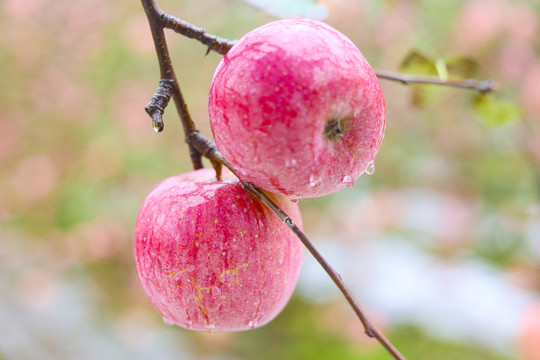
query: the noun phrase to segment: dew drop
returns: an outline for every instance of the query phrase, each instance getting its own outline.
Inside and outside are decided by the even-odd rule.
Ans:
[[[314,187],[320,184],[321,181],[322,180],[313,174],[311,174],[309,180],[310,186],[313,187]]]
[[[257,325],[257,322],[253,321],[249,321],[248,326],[250,329],[254,329]]]
[[[373,160],[367,164],[367,165],[365,169],[365,173],[368,175],[372,175],[375,171],[375,164]]]
[[[354,182],[353,178],[351,176],[347,175],[343,177],[342,182],[346,187],[350,187],[353,186]]]
[[[159,121],[153,120],[152,125],[153,126],[153,130],[157,133],[162,132],[164,128],[164,124],[162,120],[157,120]]]
[[[286,225],[291,226],[293,225],[293,222],[291,218],[286,218],[284,222],[285,222]]]
[[[289,169],[294,168],[297,164],[297,160],[292,158],[287,158],[285,161],[285,167]]]
[[[211,290],[212,294],[213,297],[216,298],[220,296],[221,296],[221,290],[219,288],[214,286]]]
[[[175,323],[175,322],[172,318],[164,316],[163,319],[166,324],[170,325],[174,325]]]
[[[205,329],[209,332],[213,332],[215,328],[215,325],[211,324],[207,324],[206,326],[205,324]]]

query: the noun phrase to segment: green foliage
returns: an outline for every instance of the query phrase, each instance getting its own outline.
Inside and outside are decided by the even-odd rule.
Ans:
[[[499,96],[480,94],[473,99],[473,107],[476,114],[482,121],[485,125],[492,127],[498,127],[511,122],[519,120],[522,116],[522,109],[514,102]]]
[[[433,61],[426,56],[416,51],[411,51],[402,61],[399,70],[401,73],[419,75],[430,76],[434,76],[438,75],[437,67],[434,61]]]
[[[104,198],[103,188],[83,179],[73,180],[66,184],[60,192],[57,214],[57,222],[59,227],[67,229],[77,224],[97,217],[100,213]]]
[[[426,360],[436,359],[439,360],[453,360],[457,359],[478,360],[510,360],[510,359],[491,350],[477,347],[474,344],[466,345],[459,343],[455,343],[448,341],[435,341],[425,336],[427,335],[415,327],[405,326],[396,328],[393,332],[392,340],[397,348],[407,348],[407,359]],[[444,327],[443,323],[440,327]]]
[[[455,56],[444,57],[444,63],[448,73],[451,78],[460,79],[466,79],[475,77],[479,75],[480,64],[474,59],[456,55]]]

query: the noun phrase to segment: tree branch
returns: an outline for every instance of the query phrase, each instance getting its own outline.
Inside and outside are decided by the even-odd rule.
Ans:
[[[190,23],[167,14],[163,13],[161,16],[161,21],[164,27],[171,29],[180,34],[189,38],[194,39],[207,46],[207,54],[211,51],[217,52],[218,54],[225,55],[236,42],[236,40],[232,41],[207,33],[205,29],[196,26]]]
[[[180,90],[179,86],[171,61],[168,48],[160,19],[162,12],[155,0],[141,0],[144,9],[148,19],[155,47],[161,74],[160,87],[156,90],[156,94],[165,92],[173,97],[179,117],[181,119],[185,135],[195,131],[195,125],[189,113],[187,106]],[[165,108],[154,107],[150,114],[155,130],[157,123],[158,130],[163,129],[163,124],[162,115]],[[194,169],[199,169],[203,167],[200,153],[191,145],[189,145],[190,155]],[[167,90],[161,88],[165,84],[171,88]],[[151,101],[149,106],[153,103]],[[164,106],[167,105],[165,101]]]
[[[492,80],[479,81],[474,79],[460,80],[444,80],[435,76],[430,76],[410,75],[385,71],[379,70],[375,70],[376,75],[380,79],[395,81],[399,82],[405,85],[414,84],[428,84],[452,87],[476,91],[482,93],[487,93],[498,89],[498,84]]]
[[[430,76],[411,75],[391,72],[379,70],[375,70],[377,77],[381,79],[399,82],[405,85],[414,84],[428,84],[452,87],[477,91],[481,93],[486,93],[497,90],[498,86],[496,82],[492,80],[479,81],[474,79],[460,80],[444,80],[438,77]],[[161,21],[164,27],[171,29],[180,34],[189,38],[194,39],[207,46],[207,54],[211,51],[224,55],[236,44],[237,40],[229,40],[207,33],[205,29],[196,26],[190,23],[165,13],[161,13]]]

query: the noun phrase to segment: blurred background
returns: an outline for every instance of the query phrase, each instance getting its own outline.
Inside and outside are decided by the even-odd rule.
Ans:
[[[540,359],[540,24],[540,2],[530,0],[385,0],[261,1],[161,0],[160,5],[167,12],[229,39],[238,38],[253,28],[280,17],[309,16],[325,20],[352,39],[376,69],[497,80],[502,90],[490,97],[480,97],[473,92],[432,86],[409,86],[382,81],[387,105],[387,134],[376,160],[376,173],[360,177],[352,188],[324,198],[301,200],[306,233],[342,275],[374,321],[409,359]],[[163,178],[190,170],[189,158],[175,111],[170,106],[165,115],[165,132],[156,135],[144,110],[160,78],[146,17],[138,1],[114,0],[2,0],[0,8],[0,359],[389,359],[384,350],[366,336],[344,299],[307,253],[297,291],[283,313],[266,327],[242,333],[199,333],[165,325],[142,292],[134,267],[131,238],[137,210],[150,189]],[[211,78],[220,56],[206,53],[204,46],[167,31],[171,53],[185,98],[199,129],[210,136],[207,120],[207,95]]]

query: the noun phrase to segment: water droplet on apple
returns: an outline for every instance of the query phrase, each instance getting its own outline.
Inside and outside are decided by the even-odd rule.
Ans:
[[[293,222],[291,218],[286,218],[288,219],[284,219],[286,220],[284,221],[286,225],[291,226],[293,225]]]
[[[309,180],[310,186],[313,187],[314,187],[320,184],[321,183],[321,179],[315,175],[313,174],[311,174]]]
[[[343,183],[346,187],[350,187],[353,186],[354,182],[353,178],[351,176],[347,175],[345,176],[344,176],[342,181]]]
[[[166,324],[170,325],[174,325],[176,324],[174,320],[171,318],[164,316],[163,315],[163,319]]]
[[[215,298],[217,298],[217,297],[221,296],[221,290],[217,287],[212,287],[211,292],[212,292],[212,296]]]
[[[367,164],[367,165],[365,169],[365,173],[368,175],[372,175],[375,171],[375,164],[373,160]]]
[[[206,326],[205,324],[205,329],[209,332],[213,332],[215,328],[215,325],[211,324],[207,324]]]
[[[297,160],[292,158],[287,158],[285,161],[285,166],[287,169],[291,169],[295,167],[297,164]]]
[[[248,325],[250,329],[254,329],[257,325],[257,322],[255,321],[249,321]]]

